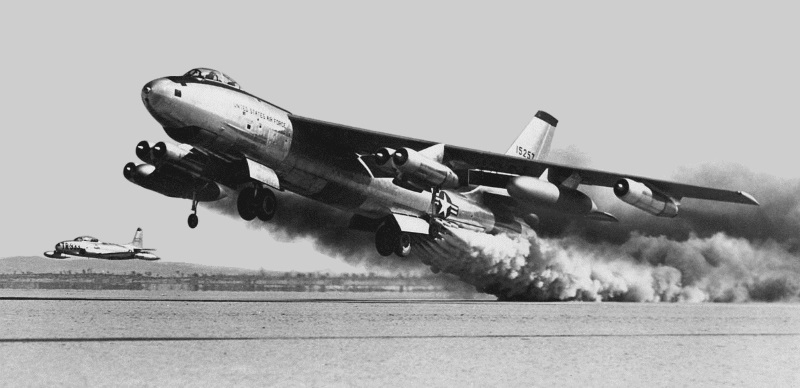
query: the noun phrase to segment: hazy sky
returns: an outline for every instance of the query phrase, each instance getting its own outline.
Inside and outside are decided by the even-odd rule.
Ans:
[[[145,230],[145,245],[156,248],[164,260],[279,270],[354,270],[340,260],[316,252],[309,241],[280,242],[241,220],[219,215],[200,205],[200,225],[193,231],[185,225],[191,201],[169,198],[129,183],[121,176],[124,164],[137,159],[133,151],[138,140],[170,140],[141,104],[140,88],[157,77],[181,74],[194,67],[211,67],[227,73],[248,91],[300,115],[396,134],[503,153],[539,108],[560,119],[552,149],[580,153],[580,159],[595,168],[665,179],[680,179],[679,169],[722,163],[740,164],[753,171],[788,179],[799,178],[797,108],[800,104],[797,7],[791,3],[676,2],[652,4],[636,2],[563,2],[466,5],[462,2],[397,2],[393,7],[369,2],[288,2],[283,4],[224,2],[134,2],[97,5],[76,2],[20,3],[0,17],[3,46],[3,115],[6,137],[0,158],[3,168],[0,256],[39,255],[57,242],[87,233],[114,243],[130,241],[137,226]]]

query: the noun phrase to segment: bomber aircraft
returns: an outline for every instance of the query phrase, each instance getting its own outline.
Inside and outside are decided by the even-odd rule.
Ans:
[[[352,213],[350,228],[374,232],[377,251],[382,255],[408,256],[414,244],[437,238],[449,228],[463,228],[486,233],[519,233],[525,225],[537,227],[541,212],[559,212],[602,221],[618,221],[613,215],[601,210],[589,196],[578,189],[580,185],[609,186],[620,200],[659,217],[676,217],[682,197],[758,205],[757,201],[746,192],[723,190],[545,162],[558,120],[544,111],[539,111],[504,155],[362,129],[299,116],[243,90],[237,82],[221,72],[206,68],[195,68],[182,75],[155,79],[144,85],[140,95],[147,110],[177,144],[141,141],[135,151],[144,164],[127,163],[123,174],[130,182],[170,197],[190,199],[193,207],[187,222],[192,229],[198,225],[196,210],[198,201],[213,201],[235,195],[239,215],[244,219],[270,221],[279,205],[272,190],[286,190]]]
[[[72,240],[63,241],[55,245],[55,251],[48,251],[43,253],[47,258],[64,259],[71,257],[84,257],[111,260],[128,260],[135,259],[151,261],[159,260],[160,258],[152,253],[155,249],[147,248],[143,248],[143,232],[141,228],[137,228],[133,240],[128,244],[118,244],[102,242],[96,238],[89,236],[80,236]]]

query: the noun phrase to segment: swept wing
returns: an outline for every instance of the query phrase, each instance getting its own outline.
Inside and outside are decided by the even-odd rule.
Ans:
[[[497,187],[505,187],[510,177],[522,175],[539,177],[547,170],[551,180],[563,180],[570,179],[574,186],[578,184],[613,187],[622,179],[630,179],[639,182],[656,191],[678,200],[682,198],[693,198],[737,203],[758,205],[757,201],[750,195],[744,192],[705,187],[630,175],[576,167],[475,150],[462,147],[446,145],[442,161],[455,171],[467,175],[469,183]],[[314,144],[330,153],[332,149],[343,157],[355,154],[368,155],[381,147],[423,149],[433,146],[435,142],[394,135],[297,116],[290,115],[293,125],[304,130],[295,132],[307,135],[301,140],[305,144]]]

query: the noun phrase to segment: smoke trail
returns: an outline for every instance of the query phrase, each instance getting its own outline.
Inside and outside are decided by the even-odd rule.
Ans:
[[[720,232],[708,238],[691,237],[684,241],[675,241],[663,236],[656,237],[634,234],[625,244],[590,243],[576,236],[560,238],[541,238],[531,231],[515,237],[500,235],[493,236],[462,230],[449,230],[450,235],[434,242],[441,251],[426,258],[432,265],[454,274],[481,290],[495,295],[504,300],[554,301],[561,300],[658,302],[693,301],[735,302],[752,300],[771,301],[797,298],[800,291],[800,262],[796,257],[774,242],[755,244],[741,238],[732,238]]]
[[[277,206],[275,217],[266,223],[257,219],[248,223],[249,227],[265,230],[273,237],[280,241],[291,241],[307,238],[312,240],[317,250],[332,257],[339,258],[353,265],[362,265],[371,270],[376,269],[413,274],[428,272],[426,268],[417,260],[405,259],[388,259],[377,254],[372,234],[349,229],[348,227],[351,214],[321,203],[287,192],[276,192]],[[236,196],[203,204],[209,208],[239,219],[236,201]]]
[[[685,206],[677,219],[662,219],[650,216],[611,197],[606,199],[596,190],[592,194],[602,208],[620,216],[622,223],[608,224],[544,213],[540,235],[528,230],[520,236],[493,236],[452,229],[449,235],[435,243],[438,252],[422,260],[446,272],[455,274],[478,289],[508,300],[708,301],[721,302],[795,300],[800,299],[800,200],[796,195],[800,182],[782,180],[761,174],[754,174],[738,166],[703,167],[695,173],[684,171],[681,175],[684,180],[716,187],[755,188],[752,193],[763,203],[760,207],[704,202]]]
[[[694,170],[685,169],[673,179],[677,181],[722,188],[745,188],[760,201],[761,206],[754,206],[688,199],[684,200],[677,219],[667,219],[650,216],[639,210],[620,201],[607,191],[602,193],[592,190],[591,196],[596,199],[600,208],[618,216],[621,222],[613,225],[601,224],[581,219],[570,219],[567,227],[571,234],[577,234],[592,241],[624,242],[633,231],[653,235],[664,235],[672,239],[685,240],[692,234],[706,237],[718,232],[723,232],[734,237],[741,237],[751,241],[773,240],[785,245],[790,252],[797,252],[800,247],[800,181],[781,179],[751,172],[743,167],[734,165],[707,166]],[[543,235],[553,235],[546,230]]]
[[[602,223],[545,211],[540,212],[541,225],[536,232],[529,230],[520,235],[491,235],[463,230],[448,230],[443,239],[416,238],[412,259],[385,258],[376,254],[372,234],[348,229],[351,214],[290,193],[277,193],[279,204],[276,217],[269,222],[252,221],[251,227],[265,229],[279,240],[312,239],[319,251],[354,264],[391,271],[422,272],[429,266],[432,271],[454,275],[479,290],[506,300],[552,301],[557,300],[614,301],[710,301],[721,302],[798,300],[800,296],[800,199],[794,194],[800,191],[800,181],[785,180],[750,172],[739,166],[709,166],[694,170],[684,170],[676,180],[684,182],[724,188],[747,188],[762,203],[761,207],[686,199],[677,219],[665,219],[652,216],[621,202],[606,188],[585,188],[601,209],[615,214],[622,221],[618,224]],[[209,207],[238,218],[234,199],[212,202]],[[580,165],[582,161],[571,160],[569,164]]]

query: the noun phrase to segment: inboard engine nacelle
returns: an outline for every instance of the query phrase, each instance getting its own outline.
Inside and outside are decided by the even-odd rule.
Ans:
[[[185,158],[191,151],[192,147],[184,144],[179,146],[163,142],[159,142],[154,145],[147,141],[142,141],[137,144],[136,150],[136,154],[143,162],[159,167],[165,164],[170,164],[194,176],[200,176],[205,167],[201,162],[195,158]]]
[[[202,202],[215,201],[227,197],[230,193],[230,189],[216,182],[195,179],[190,175],[180,170],[173,169],[167,173],[159,172],[155,166],[148,164],[143,164],[137,165],[131,162],[125,165],[123,172],[124,177],[131,182],[147,189],[170,197],[191,199],[194,198]]]
[[[530,210],[535,210],[536,207],[541,206],[576,214],[588,215],[597,211],[597,206],[589,196],[578,190],[562,186],[558,186],[554,184],[535,177],[523,176],[517,176],[509,180],[506,189],[511,197],[518,201],[522,207],[530,207]]]
[[[660,192],[653,190],[644,184],[630,179],[624,178],[616,182],[613,189],[616,196],[623,201],[631,205],[654,215],[662,217],[674,217],[678,214],[679,202],[673,198]]]
[[[421,187],[430,188],[434,187],[439,188],[456,188],[459,184],[459,179],[452,169],[409,148],[401,148],[394,152],[391,159],[395,169],[399,174],[399,178]],[[381,157],[386,150],[384,149],[377,153],[380,162]]]

